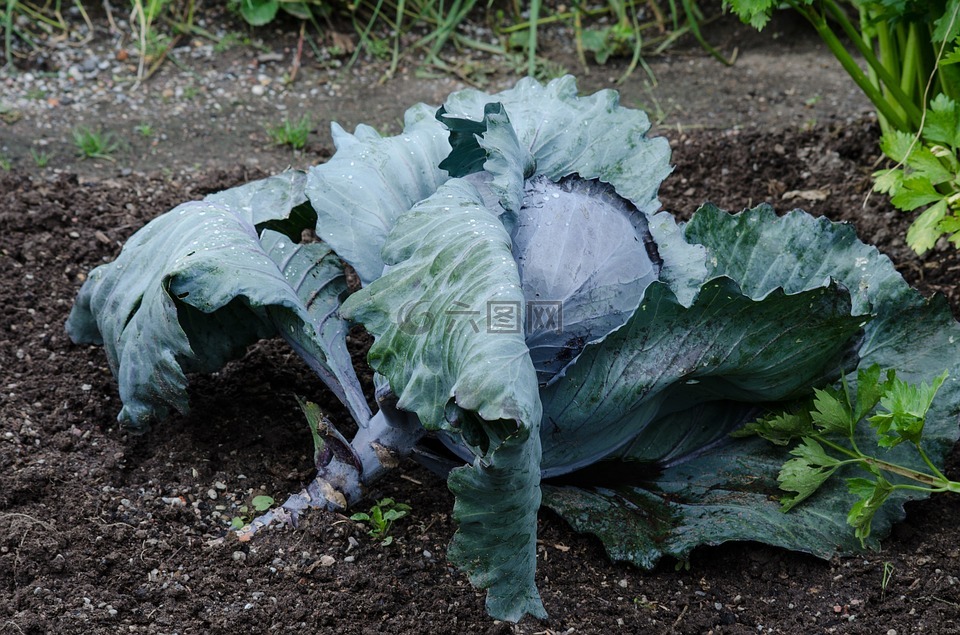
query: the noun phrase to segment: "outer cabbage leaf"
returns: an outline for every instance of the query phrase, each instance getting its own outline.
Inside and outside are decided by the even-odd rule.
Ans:
[[[282,175],[213,196],[227,204],[210,201],[187,203],[157,218],[131,237],[116,260],[93,270],[82,288],[67,323],[67,332],[75,342],[103,344],[124,404],[118,419],[137,427],[167,416],[171,410],[188,411],[186,372],[213,372],[244,353],[247,346],[262,338],[275,336],[279,325],[285,338],[306,354],[309,361],[362,425],[371,417],[345,347],[345,326],[331,309],[345,290],[342,268],[327,246],[316,244],[287,249],[287,238],[266,230],[263,244],[251,220],[263,226],[276,221],[297,236],[295,214],[303,211],[303,196],[291,190],[303,177]],[[271,204],[272,218],[258,204]],[[282,262],[273,262],[267,249]]]
[[[590,488],[544,485],[544,504],[557,511],[578,531],[592,533],[600,538],[612,559],[628,561],[638,566],[652,568],[665,554],[684,561],[695,547],[737,540],[754,540],[827,558],[837,553],[858,550],[861,545],[843,515],[836,512],[850,502],[844,486],[818,492],[815,506],[805,502],[786,514],[781,511],[776,475],[787,457],[785,452],[757,438],[717,446],[691,460],[637,479],[632,483]],[[887,531],[890,521],[885,518],[874,526],[874,532]],[[679,423],[689,425],[685,416]]]
[[[303,229],[313,229],[316,224],[316,213],[308,203],[304,190],[306,179],[306,173],[298,170],[289,170],[279,174],[208,195],[204,200],[224,205],[261,233],[267,228],[282,233],[295,242],[299,243]]]
[[[331,127],[337,151],[330,160],[309,170],[305,192],[318,215],[316,232],[341,258],[355,269],[363,284],[367,284],[380,276],[384,267],[381,252],[387,237],[398,217],[418,202],[433,194],[448,177],[438,166],[450,151],[447,132],[433,117],[433,110],[422,104],[407,110],[404,130],[399,136],[381,137],[372,127],[360,125],[353,136],[334,123]]]
[[[881,255],[875,247],[864,244],[857,237],[853,226],[813,217],[802,211],[796,210],[779,217],[768,204],[736,214],[731,214],[708,203],[699,209],[684,229],[685,239],[705,246],[708,251],[707,262],[710,276],[724,275],[736,280],[746,295],[759,299],[778,287],[794,293],[822,286],[830,279],[838,281],[850,291],[853,313],[859,315],[878,314],[871,328],[877,328],[887,314],[898,314],[904,305],[915,306],[922,303],[922,297],[904,281],[887,257]]]
[[[446,117],[443,107],[438,112],[436,117],[450,129],[450,138],[453,149],[448,157],[440,164],[441,168],[447,170],[451,177],[461,177],[480,172],[488,179],[486,187],[490,189],[496,204],[515,216],[523,203],[523,181],[533,175],[536,167],[535,160],[528,150],[522,146],[502,105],[498,103],[486,104],[482,123]],[[490,209],[494,209],[495,205],[485,197],[485,202]]]
[[[622,451],[631,442],[645,434],[652,422],[668,413],[712,400],[727,399],[757,404],[800,397],[813,386],[837,379],[855,360],[852,356],[864,318],[850,316],[850,299],[844,288],[833,285],[789,296],[777,290],[758,302],[743,295],[735,283],[725,277],[706,283],[691,308],[683,307],[664,283],[654,283],[647,290],[643,303],[628,323],[598,346],[589,348],[562,379],[542,391],[544,417],[541,429],[543,444],[543,471],[546,477],[570,472]],[[733,429],[717,426],[714,433],[718,438]],[[690,445],[688,452],[697,451],[703,443]],[[677,453],[675,446],[664,447],[664,452]]]
[[[585,179],[598,179],[612,185],[621,196],[630,200],[644,213],[651,214],[659,210],[660,204],[656,195],[660,184],[670,173],[668,141],[664,138],[648,138],[649,120],[644,112],[620,107],[618,92],[607,89],[585,97],[578,96],[575,78],[568,75],[544,85],[530,78],[521,79],[514,88],[492,95],[470,89],[452,93],[444,104],[445,120],[450,116],[482,122],[486,105],[497,101],[504,107],[520,142],[532,155],[536,163],[536,172],[554,180],[576,173]]]
[[[755,438],[733,439],[714,433],[754,419],[759,414],[756,403],[723,400],[671,411],[654,419],[646,431],[610,461],[593,468],[604,476],[597,487],[544,486],[544,503],[558,511],[578,530],[598,534],[611,556],[651,568],[663,554],[684,559],[695,546],[735,540],[755,540],[824,557],[861,550],[860,542],[837,509],[848,509],[853,501],[842,479],[832,479],[787,515],[780,511],[777,474],[788,457],[788,449]],[[928,414],[923,447],[934,462],[942,462],[957,438],[960,415],[960,329],[942,298],[925,301],[903,281],[887,258],[857,240],[852,227],[794,212],[779,218],[766,206],[735,215],[705,205],[685,228],[686,237],[707,247],[712,274],[733,277],[747,296],[759,300],[781,293],[804,294],[841,284],[850,291],[853,313],[871,317],[864,326],[864,338],[858,350],[861,369],[877,363],[909,381],[930,380],[946,369],[951,373]],[[871,539],[873,545],[904,515],[902,504],[923,494],[897,491],[875,517]],[[907,448],[897,447],[888,456],[893,462],[923,467]],[[868,426],[861,426],[861,443],[875,445],[875,437]],[[856,371],[851,368],[847,382],[855,383]]]
[[[524,614],[545,615],[534,581],[536,562],[536,517],[539,506],[540,452],[538,430],[541,412],[535,371],[523,339],[523,296],[508,233],[495,212],[485,208],[478,190],[462,179],[453,179],[400,218],[383,249],[384,260],[391,265],[383,276],[347,299],[342,313],[364,324],[377,338],[368,355],[371,366],[388,379],[402,409],[416,412],[424,427],[458,436],[471,451],[472,465],[453,470],[448,482],[456,497],[454,517],[460,525],[448,556],[467,572],[473,584],[488,589],[487,608],[492,616],[516,621]]]
[[[353,367],[351,355],[346,345],[346,338],[350,325],[339,316],[339,307],[347,291],[343,265],[338,256],[324,243],[294,243],[281,234],[268,230],[261,237],[262,247],[284,275],[287,282],[296,293],[303,310],[293,311],[271,311],[271,316],[281,335],[347,408],[359,426],[364,427],[372,415]],[[313,328],[304,328],[304,321]]]

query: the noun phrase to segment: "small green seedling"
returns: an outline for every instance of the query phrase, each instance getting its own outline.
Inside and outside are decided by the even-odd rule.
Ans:
[[[44,151],[36,151],[35,149],[31,149],[30,152],[33,159],[35,165],[39,168],[45,168],[49,163],[51,157]]]
[[[387,497],[382,499],[370,508],[369,513],[356,513],[351,516],[351,520],[367,523],[370,527],[368,535],[375,539],[382,539],[380,544],[385,547],[393,543],[393,536],[389,535],[390,528],[395,521],[407,515],[411,508],[405,504],[396,502],[391,498]]]
[[[152,137],[155,131],[149,123],[141,123],[135,127],[135,131],[141,136],[147,138]]]
[[[12,170],[12,163],[10,159],[5,156],[1,151],[0,153],[0,170],[7,171]]]
[[[230,525],[232,530],[238,530],[242,528],[250,522],[250,518],[251,512],[263,513],[274,505],[275,501],[271,496],[261,495],[253,498],[249,506],[244,504],[238,508],[239,515],[232,517]]]
[[[273,141],[277,145],[289,145],[293,150],[302,150],[306,145],[312,125],[308,117],[305,116],[295,122],[285,119],[282,124],[275,126],[268,127],[267,131]]]
[[[881,583],[881,599],[885,598],[885,594],[888,587],[893,578],[895,571],[895,567],[892,562],[886,560],[883,564]]]
[[[78,150],[81,158],[86,158],[103,159],[113,161],[114,159],[110,155],[118,149],[119,144],[110,132],[95,131],[85,126],[80,126],[72,132],[74,143]]]
[[[787,445],[799,439],[799,443],[790,453],[793,457],[784,464],[778,476],[780,488],[789,493],[781,499],[782,511],[787,512],[812,495],[838,470],[846,466],[859,467],[869,476],[846,478],[848,490],[858,498],[848,513],[847,522],[854,527],[856,536],[864,547],[875,514],[896,490],[912,490],[933,493],[949,492],[960,493],[960,483],[949,480],[929,459],[921,444],[926,416],[937,392],[948,376],[946,371],[930,383],[909,384],[897,378],[894,370],[883,371],[875,364],[869,368],[858,370],[855,394],[844,379],[841,387],[816,390],[812,404],[797,411],[771,415],[747,425],[733,436],[757,435],[777,445]],[[904,443],[910,444],[929,471],[924,471],[893,463],[864,452],[857,445],[870,438],[881,449],[889,449]],[[866,437],[858,428],[861,420],[866,420],[874,434]],[[874,415],[868,416],[879,405]]]

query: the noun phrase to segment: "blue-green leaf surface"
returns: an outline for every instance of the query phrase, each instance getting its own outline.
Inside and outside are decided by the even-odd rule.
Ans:
[[[294,212],[303,209],[302,177],[292,172],[211,196],[211,200],[184,204],[152,221],[129,240],[117,259],[92,271],[79,294],[66,327],[73,341],[103,344],[111,368],[117,378],[123,406],[119,419],[136,427],[167,416],[171,409],[186,413],[188,408],[186,372],[214,372],[228,361],[241,356],[252,342],[276,335],[278,326],[362,424],[371,417],[345,347],[346,327],[334,310],[346,286],[338,259],[322,244],[295,246],[286,236],[265,229],[262,243],[253,222],[263,226],[275,221],[293,233],[302,219],[294,219]]]
[[[328,162],[311,168],[308,174],[305,191],[318,216],[316,232],[341,258],[355,269],[364,285],[381,276],[384,265],[380,252],[398,217],[418,202],[433,194],[448,177],[438,164],[449,154],[448,132],[433,116],[434,110],[421,105],[407,110],[404,130],[399,136],[383,137],[368,126],[360,125],[353,136],[333,123],[333,136],[338,150]]]
[[[862,549],[844,514],[854,501],[843,479],[854,474],[845,468],[787,514],[780,512],[778,474],[788,456],[789,447],[776,446],[757,438],[729,438],[716,432],[756,418],[762,411],[755,400],[715,401],[686,409],[689,398],[675,399],[676,410],[653,418],[646,432],[598,468],[605,478],[594,487],[544,486],[544,503],[560,512],[576,529],[598,534],[611,556],[651,568],[663,555],[685,558],[695,546],[735,540],[753,540],[826,557]],[[732,215],[710,206],[699,210],[684,230],[688,239],[705,245],[712,274],[734,278],[747,296],[763,303],[785,291],[795,297],[840,286],[849,290],[852,314],[865,316],[864,337],[857,350],[860,369],[877,363],[909,381],[930,381],[946,369],[950,374],[928,415],[923,448],[940,465],[957,438],[960,419],[960,329],[942,298],[925,301],[903,281],[887,258],[857,240],[852,227],[794,212],[779,218],[767,207]],[[923,496],[919,492],[897,490],[873,521],[872,546],[904,515],[903,502]],[[921,459],[901,445],[882,458],[922,469]],[[875,432],[862,423],[857,440],[861,448],[876,447]],[[851,368],[848,383],[855,384],[856,372]],[[552,405],[544,394],[545,411],[549,413]],[[783,315],[784,329],[793,322]]]
[[[416,412],[425,427],[454,436],[470,449],[471,465],[452,471],[448,482],[457,499],[454,516],[460,526],[448,553],[477,586],[488,589],[487,606],[492,616],[516,621],[526,613],[545,616],[534,581],[536,562],[536,516],[539,506],[540,452],[538,430],[541,414],[536,374],[523,338],[523,300],[518,271],[512,257],[510,237],[495,211],[487,210],[477,189],[462,179],[454,179],[439,188],[436,193],[399,218],[382,252],[389,267],[383,276],[349,298],[343,308],[343,314],[363,324],[376,338],[368,357],[372,367],[388,379],[402,409]]]
[[[274,261],[299,299],[303,310],[294,312],[271,310],[271,317],[284,338],[348,409],[358,425],[364,426],[372,416],[353,366],[351,355],[346,346],[346,338],[350,325],[339,316],[339,307],[346,294],[347,288],[342,262],[325,243],[294,243],[282,234],[268,230],[261,237],[261,243],[268,256]],[[305,328],[305,321],[312,328]]]
[[[644,213],[652,214],[661,207],[656,195],[660,184],[670,172],[668,141],[664,138],[647,138],[650,124],[645,112],[620,107],[618,94],[611,90],[600,91],[590,96],[578,97],[575,79],[569,75],[544,85],[532,79],[522,79],[514,88],[492,95],[474,90],[464,90],[451,94],[443,106],[448,116],[483,121],[485,105],[495,101],[502,104],[521,144],[530,152],[536,162],[536,172],[554,180],[576,173],[585,179],[597,179],[612,184],[620,195],[630,200]]]
[[[717,278],[705,284],[691,308],[683,307],[665,284],[657,282],[648,287],[643,303],[629,322],[597,346],[588,348],[562,379],[542,391],[544,414],[542,426],[544,474],[550,476],[572,471],[622,450],[660,416],[712,400],[733,400],[757,405],[801,396],[813,386],[837,379],[851,362],[851,353],[864,319],[850,316],[849,295],[836,284],[791,296],[775,290],[760,302],[744,296],[736,284],[728,278]],[[675,453],[678,449],[670,447],[663,450]],[[718,435],[731,431],[720,429]]]

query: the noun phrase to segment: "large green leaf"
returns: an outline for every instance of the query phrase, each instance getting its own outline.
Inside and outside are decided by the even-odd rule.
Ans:
[[[851,353],[864,319],[850,316],[850,300],[846,290],[833,284],[790,296],[776,290],[759,301],[745,296],[731,279],[718,278],[706,283],[692,306],[683,307],[665,284],[657,282],[648,287],[644,301],[629,322],[597,346],[588,348],[566,376],[542,391],[544,418],[541,426],[544,474],[554,475],[572,471],[611,455],[646,433],[649,424],[665,414],[712,400],[732,400],[757,404],[799,397],[812,387],[838,378],[851,363]],[[718,427],[713,434],[721,436],[733,428]],[[676,448],[664,446],[663,452],[676,452]],[[687,451],[702,447],[694,444]]]
[[[268,230],[261,237],[262,247],[279,268],[287,282],[296,293],[303,309],[294,312],[271,310],[270,314],[281,335],[349,410],[358,425],[364,426],[372,415],[352,364],[352,357],[346,345],[346,338],[350,325],[339,316],[339,307],[347,291],[343,265],[338,256],[324,243],[294,243],[282,234]]]
[[[510,237],[495,211],[486,209],[476,187],[454,178],[399,219],[382,251],[388,267],[386,274],[346,300],[343,314],[362,323],[377,338],[368,355],[372,367],[388,379],[402,409],[416,412],[424,427],[458,437],[471,451],[472,464],[451,473],[449,484],[457,499],[454,516],[460,525],[450,551],[450,558],[466,571],[475,585],[488,589],[487,608],[495,618],[518,620],[524,613],[545,616],[534,581],[536,562],[536,516],[539,505],[540,453],[538,433],[541,411],[535,372],[523,339],[523,299],[517,267],[512,258]]]
[[[414,204],[432,195],[448,176],[438,166],[450,151],[447,131],[433,117],[434,109],[420,105],[406,111],[404,131],[400,135],[382,138],[373,128],[361,124],[352,136],[334,123],[331,130],[338,151],[328,162],[311,168],[308,174],[305,191],[318,216],[316,232],[340,257],[354,268],[363,283],[367,284],[381,275],[384,265],[380,252],[398,217],[409,210]]]
[[[737,540],[751,540],[826,557],[859,549],[859,543],[840,510],[848,508],[850,502],[844,485],[817,493],[817,505],[801,504],[788,514],[782,513],[776,476],[787,457],[783,450],[756,438],[718,446],[692,460],[668,468],[661,473],[614,487],[583,488],[544,485],[544,504],[560,513],[576,530],[595,534],[602,540],[609,555],[616,560],[625,560],[642,567],[651,568],[665,555],[685,560],[695,547]],[[889,529],[890,518],[877,519],[874,529],[878,534]]]
[[[901,277],[889,259],[874,247],[860,242],[852,225],[833,222],[823,217],[817,218],[798,210],[780,216],[767,204],[734,215],[707,203],[699,209],[684,229],[685,239],[706,247],[711,276],[724,275],[736,280],[745,294],[753,298],[761,298],[779,287],[791,294],[823,286],[831,278],[846,287],[851,295],[853,313],[858,315],[881,314],[900,311],[898,303],[919,304],[922,298]]]
[[[304,229],[313,229],[316,224],[316,214],[308,202],[304,191],[307,173],[297,170],[289,170],[279,174],[208,195],[204,199],[227,207],[259,232],[269,229],[282,233],[298,244]]]
[[[295,191],[303,177],[284,175],[243,186],[240,192],[224,192],[202,202],[187,203],[157,218],[131,237],[116,260],[93,270],[82,288],[67,323],[67,330],[74,342],[103,344],[111,368],[117,378],[123,406],[119,419],[136,427],[167,416],[172,408],[183,413],[188,409],[186,372],[212,372],[245,353],[246,347],[259,339],[276,335],[279,326],[285,338],[299,349],[362,425],[371,417],[345,347],[346,327],[334,310],[345,288],[343,272],[336,256],[323,244],[294,246],[286,236],[265,229],[263,243],[252,221],[263,227],[275,222],[297,236],[295,215],[303,211],[303,195]]]
[[[752,419],[762,412],[755,400],[720,400],[689,407],[691,400],[675,392],[674,407],[652,420],[647,430],[614,456],[617,460],[600,463],[582,476],[595,479],[596,487],[544,486],[544,503],[560,512],[577,530],[598,534],[611,556],[650,568],[664,555],[685,559],[693,548],[733,540],[753,540],[826,557],[862,549],[843,513],[855,500],[840,477],[828,481],[815,494],[785,514],[780,511],[778,473],[789,456],[787,447],[775,446],[756,438],[730,439],[719,433]],[[887,258],[857,240],[852,227],[794,212],[779,218],[767,207],[732,215],[708,205],[697,212],[686,228],[686,236],[705,245],[712,274],[733,277],[746,295],[763,303],[774,297],[797,297],[842,285],[851,292],[852,314],[864,316],[864,338],[858,349],[861,369],[876,363],[913,382],[931,380],[946,368],[950,374],[928,416],[923,448],[940,465],[957,438],[960,419],[960,329],[942,298],[925,301],[903,281]],[[872,545],[904,516],[903,502],[924,496],[916,491],[897,491],[873,521]],[[883,456],[904,465],[922,468],[922,461],[903,444]],[[860,447],[876,447],[875,433],[865,424],[859,432]],[[810,305],[811,319],[817,319],[818,307]],[[544,394],[545,411],[549,413],[552,405]],[[785,331],[792,320],[782,319]],[[847,382],[856,380],[852,369]]]
[[[797,211],[778,217],[768,205],[736,214],[730,214],[710,205],[699,209],[685,229],[686,237],[707,247],[713,274],[730,276],[738,281],[745,292],[752,297],[761,297],[779,287],[793,293],[815,288],[831,278],[850,290],[854,313],[874,316],[864,327],[864,340],[858,351],[861,369],[874,364],[897,370],[898,376],[909,382],[931,381],[944,370],[950,370],[950,377],[942,388],[931,412],[927,438],[937,459],[941,461],[957,436],[957,416],[960,400],[956,392],[960,378],[960,329],[942,296],[927,300],[905,282],[889,259],[875,248],[859,241],[851,225],[833,222]],[[847,380],[855,384],[856,375],[852,372]]]
[[[620,107],[618,93],[608,89],[585,97],[578,96],[575,78],[569,75],[550,82],[545,86],[532,79],[522,79],[514,88],[492,95],[474,90],[463,90],[450,95],[444,105],[445,119],[458,117],[482,122],[486,105],[498,101],[505,110],[520,142],[532,155],[536,163],[536,172],[554,180],[574,173],[585,179],[598,179],[612,185],[621,196],[630,200],[647,215],[658,211],[657,189],[672,169],[669,164],[669,144],[665,138],[647,138],[650,124],[645,112]]]

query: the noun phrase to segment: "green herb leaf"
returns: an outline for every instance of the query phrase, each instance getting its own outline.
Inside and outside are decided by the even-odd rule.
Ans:
[[[241,0],[239,10],[242,17],[252,26],[262,26],[272,21],[275,17],[280,6],[279,0]]]
[[[749,423],[742,428],[731,433],[730,437],[741,438],[756,435],[774,444],[784,446],[803,436],[809,435],[815,432],[813,421],[807,408],[803,408],[796,412],[773,413]]]
[[[884,169],[876,172],[872,175],[874,179],[874,191],[886,194],[894,195],[902,188],[904,175],[902,170],[898,169]]]
[[[259,512],[265,511],[273,505],[275,501],[272,497],[264,495],[260,495],[253,498],[251,502],[253,509]]]
[[[783,466],[777,479],[782,490],[797,493],[791,496],[786,496],[781,499],[782,511],[786,512],[816,492],[825,481],[830,478],[842,462],[827,454],[823,447],[814,439],[807,437],[802,440],[801,444],[789,452],[796,458],[788,460]]]
[[[928,204],[941,200],[945,196],[936,190],[930,180],[921,175],[912,175],[904,178],[901,189],[890,199],[893,205],[904,211],[911,211]]]
[[[896,378],[892,381],[889,389],[879,402],[887,412],[870,417],[869,421],[876,429],[879,435],[878,444],[883,447],[894,447],[905,440],[918,445],[922,434],[926,416],[936,394],[948,375],[946,371],[930,383],[910,384]]]
[[[885,380],[880,380],[882,372],[879,364],[873,364],[869,367],[859,369],[857,375],[857,395],[853,419],[854,425],[858,422],[874,408],[888,389],[895,376],[895,372],[891,369],[887,371]]]
[[[854,527],[856,536],[864,547],[871,532],[871,528],[874,517],[893,491],[893,485],[881,476],[877,476],[875,481],[862,478],[855,478],[847,479],[848,490],[860,498],[852,507],[847,518],[848,524]]]
[[[724,8],[728,8],[738,15],[744,23],[748,23],[758,30],[762,30],[769,21],[774,8],[779,7],[778,3],[771,0],[724,0]]]
[[[923,212],[913,223],[908,230],[906,239],[909,246],[921,255],[933,247],[941,234],[940,225],[948,211],[947,200],[941,200]]]
[[[814,424],[825,433],[848,437],[856,424],[857,420],[853,419],[851,409],[846,395],[843,390],[829,388],[823,390],[815,389],[814,409],[810,413]]]

